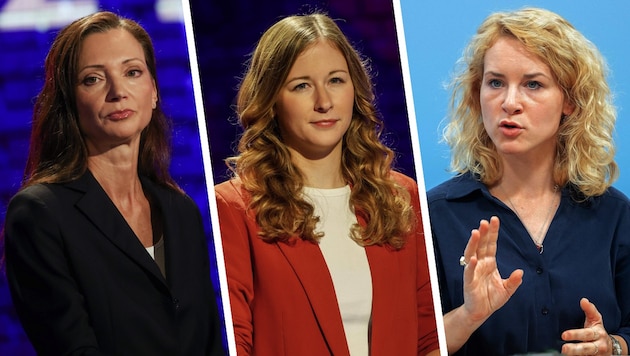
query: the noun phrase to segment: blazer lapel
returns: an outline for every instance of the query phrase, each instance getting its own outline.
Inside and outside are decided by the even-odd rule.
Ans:
[[[341,317],[331,276],[322,254],[317,244],[304,241],[299,238],[294,238],[287,242],[277,243],[280,249],[293,268],[307,295],[323,335],[333,355],[345,355],[349,354]]]
[[[77,201],[76,207],[85,214],[96,227],[116,246],[126,255],[153,276],[160,281],[163,286],[167,289],[166,282],[162,276],[158,266],[147,252],[129,226],[122,215],[90,172],[86,170],[86,173],[78,180],[68,183],[67,187],[80,191],[84,193],[83,197]]]

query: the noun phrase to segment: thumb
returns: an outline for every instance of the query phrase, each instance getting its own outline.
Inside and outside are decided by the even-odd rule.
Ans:
[[[584,326],[587,327],[593,326],[593,325],[602,323],[602,319],[601,315],[594,304],[590,302],[587,298],[582,298],[580,301],[580,308],[584,311],[585,315],[585,321]]]
[[[521,285],[523,276],[523,270],[519,269],[517,269],[512,272],[508,278],[504,282],[504,286],[508,292],[510,296],[514,294],[518,287]]]

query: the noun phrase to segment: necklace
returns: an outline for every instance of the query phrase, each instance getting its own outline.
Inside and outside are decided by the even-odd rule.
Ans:
[[[525,226],[526,230],[527,230],[530,237],[534,243],[540,254],[542,254],[544,250],[543,243],[550,220],[556,207],[556,194],[560,187],[556,184],[553,188],[554,197],[552,202],[549,207],[545,219],[540,227],[537,235],[533,235],[531,231]],[[514,212],[522,223],[525,225],[523,219],[519,213],[518,210],[511,200],[508,194],[506,194],[502,186],[498,186],[503,194],[506,198],[509,206]]]

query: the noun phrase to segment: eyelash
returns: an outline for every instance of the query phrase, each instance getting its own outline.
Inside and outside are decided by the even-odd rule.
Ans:
[[[334,77],[330,79],[329,82],[333,84],[342,84],[346,82],[345,80],[339,77]],[[305,82],[295,85],[293,88],[294,91],[299,90],[305,89],[308,84],[308,83]]]
[[[89,86],[97,84],[97,82],[101,80],[98,76],[92,75],[90,75],[86,77],[80,82],[84,85]],[[126,72],[126,76],[136,78],[142,75],[144,72],[140,69],[131,69]]]
[[[95,76],[88,76],[83,79],[82,82],[83,85],[89,86],[93,85],[97,83],[99,79]]]
[[[143,72],[142,70],[138,69],[132,69],[126,72],[128,73],[126,74],[130,74],[131,72],[135,72],[138,74],[134,75],[132,75],[130,76],[136,77],[140,76]]]
[[[537,81],[527,81],[525,85],[527,87],[530,89],[535,90],[543,87],[541,83]],[[486,83],[492,88],[499,88],[503,86],[503,84],[500,80],[496,79],[491,79]],[[536,85],[533,87],[529,86],[532,84]]]

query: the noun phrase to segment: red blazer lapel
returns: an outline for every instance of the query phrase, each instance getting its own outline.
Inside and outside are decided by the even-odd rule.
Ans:
[[[278,243],[281,251],[291,265],[302,285],[308,297],[311,306],[323,335],[332,355],[349,355],[344,329],[332,280],[322,254],[317,244],[296,238],[287,243]]]

